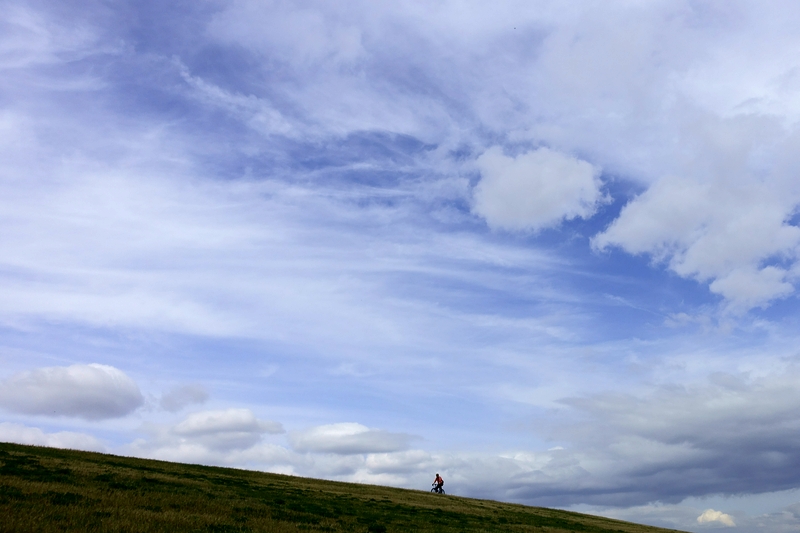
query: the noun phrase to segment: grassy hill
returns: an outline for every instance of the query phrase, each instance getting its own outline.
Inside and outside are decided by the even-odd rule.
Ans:
[[[667,530],[570,512],[376,486],[334,482],[240,470],[128,458],[102,454],[0,443],[0,532],[104,531],[115,532],[156,532],[203,531],[220,533],[247,532],[328,532],[351,531],[368,533],[413,532],[517,532],[654,533]]]

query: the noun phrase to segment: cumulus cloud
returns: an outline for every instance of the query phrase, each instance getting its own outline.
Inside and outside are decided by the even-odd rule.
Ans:
[[[436,468],[433,457],[430,453],[423,450],[413,449],[388,453],[372,453],[367,455],[365,461],[364,465],[369,471],[380,474],[392,473],[407,474],[419,471],[425,472]]]
[[[474,191],[474,212],[485,218],[490,227],[514,230],[536,230],[557,225],[563,220],[592,217],[603,198],[600,188],[599,169],[589,163],[546,148],[542,148],[513,157],[505,155],[501,147],[492,147],[476,160],[482,176]]]
[[[302,465],[294,453],[282,446],[257,440],[239,441],[236,446],[216,447],[207,445],[194,439],[178,439],[171,435],[160,434],[138,439],[122,448],[123,453],[141,457],[185,463],[231,466],[241,468],[248,468],[290,474],[298,473],[298,465]]]
[[[292,432],[289,437],[294,450],[301,452],[318,452],[339,454],[343,455],[388,452],[392,452],[406,449],[412,437],[406,434],[389,432],[370,428],[357,423],[339,423],[314,427],[303,431]]]
[[[170,425],[146,424],[141,428],[147,437],[137,439],[122,448],[123,453],[170,461],[243,467],[292,474],[302,463],[295,454],[283,446],[265,441],[265,436],[284,433],[282,425],[277,422],[259,419],[249,408],[231,408],[227,409],[202,411],[190,414],[177,423]]]
[[[682,276],[708,282],[711,291],[724,297],[734,309],[747,309],[768,304],[772,300],[791,294],[794,290],[790,268],[796,259],[800,242],[800,228],[789,223],[800,197],[773,179],[747,181],[740,179],[716,180],[703,177],[669,177],[661,179],[627,205],[609,227],[593,239],[592,244],[597,250],[616,245],[633,254],[651,253],[657,261],[666,261],[672,270]],[[782,259],[776,264],[768,264],[773,259]]]
[[[0,427],[0,441],[31,445],[70,449],[103,452],[107,451],[105,445],[93,436],[83,433],[65,431],[52,433],[47,433],[38,428],[25,426],[20,424],[1,422]]]
[[[697,519],[697,524],[718,524],[723,526],[732,527],[737,526],[731,516],[722,512],[711,509],[706,509]]]
[[[259,420],[251,410],[234,408],[225,410],[211,410],[191,414],[172,428],[171,433],[179,438],[184,442],[190,441],[217,450],[241,449],[249,447],[260,441],[262,435],[266,433],[276,434],[284,431],[280,423],[269,421]]]
[[[228,409],[193,413],[172,426],[147,425],[142,428],[148,436],[137,440],[124,447],[124,452],[138,456],[183,462],[191,462],[245,467],[276,472],[347,481],[379,483],[397,486],[423,487],[431,471],[441,464],[443,472],[447,472],[445,462],[422,450],[407,450],[408,436],[371,429],[363,425],[348,423],[314,427],[302,432],[294,432],[289,435],[290,446],[269,441],[266,436],[284,433],[282,425],[276,422],[260,420],[248,409]]]
[[[278,463],[283,464],[290,462],[285,458],[291,455],[285,448],[262,441],[265,435],[284,433],[282,425],[277,422],[259,419],[250,409],[242,408],[200,411],[190,414],[177,423],[171,425],[145,424],[141,429],[148,437],[137,439],[124,448],[125,452],[139,456],[174,461],[262,468]]]
[[[209,396],[208,391],[202,385],[196,384],[191,384],[174,388],[161,396],[160,405],[164,410],[171,412],[176,412],[190,405],[203,403],[208,400]]]
[[[98,364],[76,365],[66,367],[48,367],[20,373],[0,383],[0,406],[12,412],[37,415],[77,417],[92,420],[99,420],[124,416],[132,412],[143,404],[144,399],[136,383],[122,371],[110,366]]]

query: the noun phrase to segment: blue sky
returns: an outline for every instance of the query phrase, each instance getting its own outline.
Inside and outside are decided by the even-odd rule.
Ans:
[[[0,11],[0,439],[423,489],[441,472],[451,493],[567,508],[687,530],[794,531],[800,523],[800,409],[797,325],[800,77],[797,57],[799,8],[791,2],[500,2],[277,2],[246,0],[195,2],[11,2]]]

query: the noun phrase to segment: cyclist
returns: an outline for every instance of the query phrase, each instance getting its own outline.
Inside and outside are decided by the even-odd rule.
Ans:
[[[441,492],[442,488],[444,484],[444,480],[440,477],[439,473],[436,473],[436,476],[433,485],[436,491],[437,492]]]

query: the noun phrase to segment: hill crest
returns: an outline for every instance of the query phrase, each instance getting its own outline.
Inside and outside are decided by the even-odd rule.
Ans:
[[[7,517],[0,525],[0,532],[102,531],[151,532],[207,531],[220,533],[271,532],[344,532],[385,533],[414,531],[443,533],[504,531],[562,533],[578,531],[588,533],[654,533],[675,531],[573,512],[453,496],[442,496],[421,491],[314,479],[221,467],[214,467],[117,456],[97,453],[0,443],[0,515]]]

